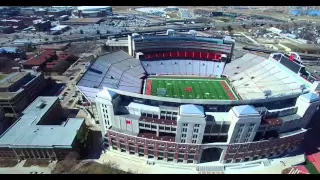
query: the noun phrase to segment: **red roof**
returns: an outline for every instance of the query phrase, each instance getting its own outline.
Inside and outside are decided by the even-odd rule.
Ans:
[[[46,51],[41,51],[43,52],[39,55],[37,55],[31,58],[26,62],[25,61],[24,65],[29,65],[38,66],[43,64],[44,63],[51,57],[55,54],[55,51],[49,50],[44,50]]]
[[[58,58],[59,62],[61,60],[66,60],[72,56],[71,54],[65,53],[61,53],[59,55],[58,53]]]
[[[303,165],[299,165],[295,167],[299,170],[299,174],[310,174],[306,167]]]

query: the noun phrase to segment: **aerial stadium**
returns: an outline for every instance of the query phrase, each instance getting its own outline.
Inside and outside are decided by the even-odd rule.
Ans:
[[[297,150],[307,131],[309,121],[320,105],[319,92],[319,82],[308,80],[310,75],[305,69],[302,61],[296,53],[283,54],[279,53],[272,54],[266,58],[249,53],[237,58],[233,58],[233,51],[235,43],[230,37],[200,37],[195,31],[191,31],[187,34],[179,34],[172,30],[168,30],[166,35],[142,35],[134,33],[128,36],[128,52],[120,51],[112,52],[97,58],[89,67],[77,83],[77,87],[84,97],[90,104],[90,108],[95,119],[99,122],[105,142],[110,149],[128,154],[158,161],[201,164],[201,163],[234,164],[246,162],[256,162],[289,155]]]

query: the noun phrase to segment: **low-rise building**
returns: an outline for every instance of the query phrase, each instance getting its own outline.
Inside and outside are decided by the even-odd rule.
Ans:
[[[14,32],[14,30],[12,26],[0,26],[0,33],[7,34],[15,33]]]
[[[51,22],[49,21],[45,21],[37,20],[35,21],[34,22],[34,26],[37,31],[49,31],[51,27]]]
[[[0,136],[0,159],[15,159],[19,160],[30,159],[58,160],[62,160],[70,153],[78,150],[76,147],[77,142],[76,137],[78,130],[84,127],[84,118],[69,118],[64,115],[63,110],[59,102],[58,97],[39,97],[25,109],[22,116],[6,131]]]
[[[45,68],[46,63],[55,59],[56,59],[56,52],[51,50],[45,50],[41,52],[36,54],[35,56],[26,61],[23,65],[24,68],[27,69],[32,69],[32,67],[37,66],[42,70],[46,69]]]
[[[50,29],[51,34],[56,35],[60,34],[70,29],[71,28],[67,25],[58,25]]]
[[[13,120],[17,118],[24,109],[44,90],[46,86],[46,80],[41,72],[32,72],[34,71],[26,72],[22,72],[18,67],[17,72],[13,72],[9,74],[1,74],[0,85],[0,106],[6,118],[12,118]]]
[[[16,47],[1,47],[0,50],[0,56],[4,57],[8,57],[13,59],[17,58],[24,59],[26,58],[26,52]]]
[[[106,51],[110,52],[114,52],[117,51],[122,50],[126,52],[128,52],[128,40],[126,39],[121,40],[111,39],[112,40],[108,40],[105,45]]]

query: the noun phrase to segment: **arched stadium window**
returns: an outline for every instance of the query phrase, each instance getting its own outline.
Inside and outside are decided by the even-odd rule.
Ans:
[[[159,63],[162,65],[163,65],[163,62]]]
[[[191,62],[189,62],[189,65],[191,65]]]
[[[203,63],[203,66],[205,66],[205,63]]]
[[[219,68],[219,65],[217,65],[217,68]]]

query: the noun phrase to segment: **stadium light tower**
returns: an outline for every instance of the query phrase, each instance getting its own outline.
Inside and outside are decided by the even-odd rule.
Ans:
[[[272,95],[272,91],[270,90],[265,90],[264,93],[265,97],[267,98]]]

